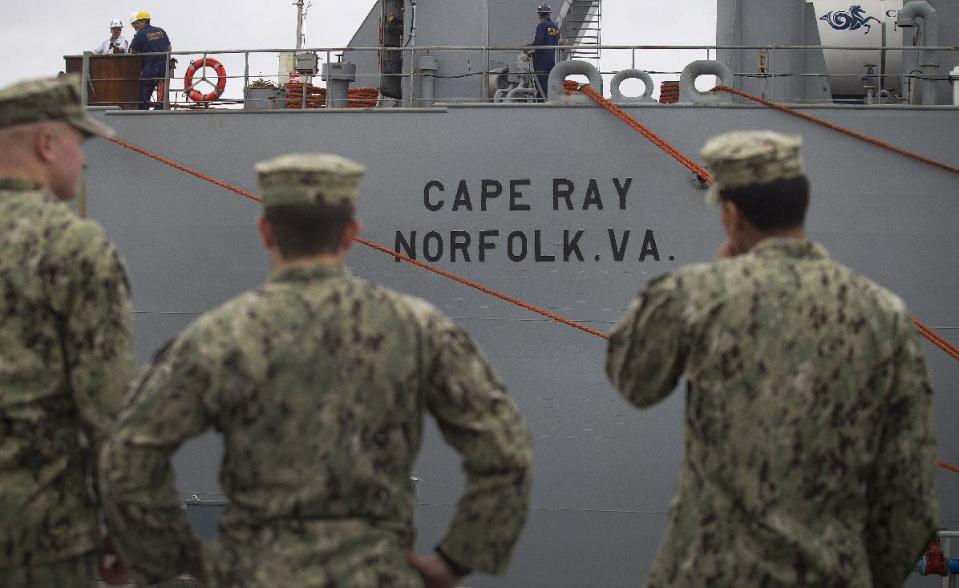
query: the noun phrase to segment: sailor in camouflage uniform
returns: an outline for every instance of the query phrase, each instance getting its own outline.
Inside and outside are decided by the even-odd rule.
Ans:
[[[352,214],[363,167],[333,155],[288,155],[257,165],[265,209],[257,227],[272,258],[273,274],[265,284],[204,315],[159,353],[137,384],[104,455],[101,472],[106,508],[121,555],[142,583],[161,581],[189,568],[206,577],[211,587],[402,587],[451,586],[469,570],[503,573],[526,517],[532,451],[527,429],[501,383],[468,335],[428,303],[369,283],[345,270],[342,260],[359,227]],[[463,498],[435,557],[413,556],[411,469],[420,445],[425,413],[431,413],[447,441],[462,454],[467,480]],[[173,483],[170,458],[182,442],[212,428],[224,435],[225,455],[220,478],[229,502],[222,519],[220,543],[202,548],[188,530]]]
[[[0,90],[0,246],[0,587],[91,587],[98,528],[96,496],[92,490],[94,456],[120,410],[132,374],[130,293],[124,267],[101,227],[75,215],[66,202],[76,195],[85,162],[82,144],[87,136],[113,136],[110,129],[88,117],[80,103],[76,79],[26,81]]]
[[[606,367],[610,380],[630,403],[647,408],[668,396],[682,376],[686,381],[685,461],[667,535],[646,585],[651,586],[901,586],[937,528],[937,505],[934,485],[936,454],[931,418],[931,394],[925,364],[909,314],[897,296],[830,259],[823,247],[806,239],[803,226],[810,190],[800,160],[801,139],[768,132],[736,132],[708,141],[703,153],[716,178],[709,197],[718,202],[728,239],[717,263],[690,266],[653,281],[639,295],[610,337]]]

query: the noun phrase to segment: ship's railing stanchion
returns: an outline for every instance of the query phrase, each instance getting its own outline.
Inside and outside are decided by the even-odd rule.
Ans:
[[[415,47],[410,47],[410,63],[409,84],[408,93],[409,97],[408,102],[408,107],[412,108],[414,107],[415,93]]]
[[[937,575],[942,574],[942,588],[959,588],[959,574],[954,571],[955,562],[958,561],[953,557],[952,548],[953,539],[959,539],[959,531],[939,530],[937,534],[941,550],[941,554],[944,558],[944,562],[939,563],[944,564],[945,570],[938,570],[934,572],[925,567],[928,563],[925,555],[920,563],[925,565],[920,573],[923,575]]]
[[[959,65],[957,65],[953,71],[949,75],[949,80],[953,87],[953,106],[959,106]]]
[[[302,87],[301,106],[301,110],[306,110],[307,106],[308,86],[308,77],[304,74],[299,74]]]
[[[489,49],[484,47],[483,50],[483,73],[481,83],[481,91],[484,102],[491,100],[489,89]]]
[[[330,68],[332,63],[332,55],[331,51],[327,50],[326,53],[326,60],[327,68]],[[326,88],[328,97],[332,96],[331,95],[331,90],[329,81],[327,79]],[[305,101],[306,90],[304,86],[304,99]],[[336,105],[334,104],[329,104],[328,102],[328,107]],[[347,99],[348,97],[348,88],[347,90]],[[344,55],[342,52],[340,56]]]
[[[81,75],[81,103],[83,106],[87,106],[89,99],[90,71],[90,60],[91,52],[85,51],[82,56]]]
[[[328,49],[326,52],[326,62],[329,63],[333,63],[333,55]],[[327,85],[326,92],[327,90],[327,95],[329,95],[330,88],[329,87],[329,83],[325,84]],[[303,90],[303,94],[305,97],[306,93],[306,88],[304,88]],[[302,108],[306,108],[305,106]]]
[[[167,54],[164,60],[164,77],[162,85],[162,91],[160,85],[157,85],[157,100],[161,103],[164,110],[169,110],[170,106],[170,102],[169,98],[170,94],[171,77],[170,72],[170,62],[173,56]]]
[[[777,87],[777,77],[776,73],[777,71],[776,66],[775,47],[770,47],[768,51],[770,67],[769,71],[771,72],[772,76],[772,92],[773,100],[778,100]]]
[[[244,104],[245,102],[246,91],[249,85],[249,51],[244,51],[244,81],[243,85],[244,95]]]

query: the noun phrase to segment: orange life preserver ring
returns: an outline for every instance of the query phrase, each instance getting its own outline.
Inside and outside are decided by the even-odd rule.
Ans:
[[[213,102],[221,96],[225,89],[227,81],[227,74],[223,65],[215,59],[210,57],[206,57],[198,60],[191,61],[190,65],[186,72],[184,79],[184,91],[193,102],[204,103]],[[210,67],[217,73],[217,81],[214,87],[214,90],[206,94],[202,94],[193,87],[193,77],[196,72],[205,67]],[[200,80],[206,80],[205,76]]]

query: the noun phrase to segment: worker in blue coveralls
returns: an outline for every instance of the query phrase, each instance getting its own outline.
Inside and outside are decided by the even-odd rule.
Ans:
[[[162,28],[152,26],[150,13],[145,11],[138,11],[131,16],[131,25],[137,31],[130,45],[130,53],[150,53],[169,52],[172,48],[169,38]],[[163,55],[144,55],[140,78],[139,110],[148,110],[150,106],[150,99],[160,80],[165,80],[167,56]],[[162,100],[158,100],[160,103],[157,108],[162,109]]]
[[[555,48],[559,42],[560,35],[558,25],[549,18],[553,9],[547,4],[540,4],[537,10],[540,21],[537,27],[534,40],[530,45],[552,47],[548,49],[538,49],[533,51],[533,68],[538,80],[544,98],[548,97],[548,77],[555,64]]]

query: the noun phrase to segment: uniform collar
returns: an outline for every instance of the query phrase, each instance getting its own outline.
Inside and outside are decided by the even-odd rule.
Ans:
[[[17,192],[28,191],[45,191],[45,188],[38,182],[33,180],[9,177],[0,177],[0,191],[13,191]]]
[[[752,248],[749,253],[759,257],[781,257],[815,259],[821,259],[828,258],[828,253],[822,245],[806,239],[776,237],[763,239]]]
[[[317,263],[309,266],[293,267],[284,268],[274,271],[269,280],[272,283],[303,283],[348,275],[348,270],[341,264]]]

